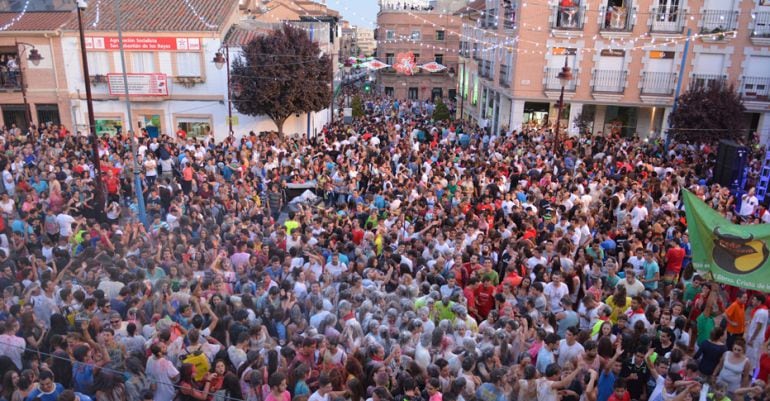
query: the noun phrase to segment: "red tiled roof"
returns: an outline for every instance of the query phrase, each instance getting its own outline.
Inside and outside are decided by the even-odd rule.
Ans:
[[[28,12],[7,28],[7,31],[53,31],[62,27],[76,15],[72,12],[68,11],[60,12]],[[18,18],[19,13],[0,12],[0,26],[4,26],[13,22],[14,18]]]
[[[234,26],[227,35],[226,40],[226,45],[234,47],[241,47],[250,42],[255,38],[263,35],[267,35],[271,33],[273,29],[265,28],[258,28],[250,29]]]
[[[219,31],[223,29],[226,19],[238,6],[238,0],[121,0],[122,30],[131,32],[154,31],[168,32],[203,31]],[[91,1],[83,16],[83,22],[86,30],[95,31],[112,31],[117,29],[115,14],[115,0],[102,0],[98,3]],[[64,28],[68,30],[78,30],[77,19],[73,19]],[[97,3],[99,18],[97,22]],[[193,9],[197,12],[198,16],[194,14]]]

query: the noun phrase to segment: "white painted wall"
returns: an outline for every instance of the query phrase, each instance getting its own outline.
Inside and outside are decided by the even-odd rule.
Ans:
[[[202,43],[204,54],[204,70],[205,82],[193,86],[189,88],[173,83],[172,78],[168,80],[169,95],[183,98],[179,100],[168,100],[160,97],[157,102],[149,101],[132,102],[133,111],[141,109],[164,110],[164,133],[171,134],[175,131],[174,115],[211,115],[213,132],[217,141],[225,139],[228,134],[227,118],[228,114],[227,102],[227,77],[225,69],[218,70],[212,61],[220,46],[220,40],[216,38],[203,38]],[[75,120],[82,125],[87,121],[87,108],[84,100],[77,100],[81,97],[85,100],[85,87],[80,59],[79,39],[75,37],[66,37],[62,40],[64,54],[73,56],[64,58],[67,90],[73,106]],[[238,125],[233,127],[236,136],[246,135],[251,131],[258,132],[276,130],[275,124],[266,116],[253,117],[239,114],[233,107],[233,115],[238,117]],[[124,117],[124,126],[128,124],[125,100],[115,99],[94,101],[94,111],[96,115],[105,114],[120,115]],[[298,117],[291,116],[284,125],[284,132],[288,135],[294,134],[307,135],[307,116],[303,114]],[[329,114],[328,109],[315,113],[311,113],[311,135],[315,132],[320,132],[327,120]],[[171,73],[171,55],[162,54],[158,72]],[[107,84],[91,85],[94,96],[109,94]],[[119,52],[114,52],[113,73],[121,72]],[[217,95],[219,100],[193,100],[194,96],[208,96]],[[133,128],[137,127],[137,122],[133,120]],[[190,100],[184,100],[184,96],[189,96]]]

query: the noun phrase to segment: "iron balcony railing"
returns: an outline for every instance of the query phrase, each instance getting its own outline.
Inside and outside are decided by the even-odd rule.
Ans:
[[[493,67],[492,62],[487,60],[483,60],[482,65],[482,72],[481,76],[486,79],[491,80],[494,78],[494,71]]]
[[[650,28],[651,32],[664,33],[681,33],[683,29],[686,16],[682,9],[678,6],[662,6],[660,7],[654,7],[650,16],[651,20],[651,24]]]
[[[624,91],[627,72],[622,70],[594,70],[593,77],[593,91],[596,92],[617,93],[621,93]]]
[[[509,66],[502,64],[500,66],[499,84],[504,87],[510,87],[510,85]]]
[[[761,12],[757,12],[753,14],[754,27],[751,34],[752,37],[770,37],[770,11],[765,11]]]
[[[607,8],[602,7],[600,12],[604,17],[603,22],[600,29],[603,31],[629,32],[633,31],[635,14],[634,8],[626,7],[611,6]]]
[[[727,78],[725,75],[711,74],[696,74],[698,73],[692,75],[691,83],[690,84],[691,88],[708,88],[720,86],[724,84]]]
[[[583,26],[583,8],[580,6],[557,6],[552,7],[553,19],[552,28],[556,29],[577,30],[582,30]]]
[[[735,30],[737,27],[739,11],[735,10],[704,10],[701,16],[701,33],[715,33]]]
[[[561,83],[557,75],[562,71],[562,67],[554,67],[552,68],[546,68],[545,71],[546,77],[545,82],[545,86],[546,90],[561,90]],[[579,73],[578,69],[572,69],[573,79],[569,81],[565,87],[565,91],[574,92],[576,89],[577,81],[577,77]]]
[[[740,93],[742,98],[746,100],[763,101],[770,101],[770,78],[766,77],[745,77],[741,80]]]
[[[516,3],[509,3],[504,6],[504,14],[503,12],[504,17],[503,28],[509,30],[514,29],[516,21]]]
[[[665,72],[645,72],[643,77],[641,94],[671,96],[674,92],[676,81],[676,74],[672,72],[669,73]]]
[[[3,70],[5,71],[0,71],[0,88],[7,90],[21,90],[21,81],[22,77],[20,76],[21,72],[19,70],[11,71]]]

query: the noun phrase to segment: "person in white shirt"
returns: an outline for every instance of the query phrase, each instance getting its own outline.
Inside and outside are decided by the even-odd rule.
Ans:
[[[618,282],[617,286],[623,286],[626,290],[627,296],[634,297],[642,293],[645,289],[643,283],[635,278],[635,273],[632,267],[626,267],[625,271],[626,277],[625,279]]]
[[[24,353],[26,345],[24,338],[17,336],[16,333],[19,330],[20,326],[15,318],[9,317],[5,322],[3,326],[3,334],[0,334],[0,355],[8,356],[13,362],[19,370],[23,370],[22,359],[22,354]]]
[[[649,214],[647,209],[644,203],[644,200],[640,198],[637,202],[637,204],[631,211],[631,216],[632,220],[631,221],[633,229],[637,230],[639,225],[642,221],[646,220]]]
[[[748,193],[743,195],[741,199],[741,204],[739,214],[742,218],[747,218],[753,215],[757,206],[759,205],[759,201],[755,195],[755,188],[751,188]]]
[[[759,358],[763,350],[763,345],[765,338],[765,334],[769,320],[768,309],[765,305],[765,295],[758,293],[752,296],[751,303],[753,310],[751,313],[751,318],[748,329],[746,332],[746,340],[747,350],[746,354],[749,358],[752,368],[758,368]]]
[[[576,359],[584,352],[584,347],[577,341],[576,337],[580,330],[578,327],[573,326],[566,331],[564,339],[560,340],[558,347],[558,357],[557,362],[560,366],[564,366],[566,363]]]
[[[147,361],[145,373],[150,380],[156,385],[153,401],[172,401],[177,393],[173,383],[178,380],[179,372],[171,361],[164,357],[166,350],[166,345],[161,342],[151,345],[151,356]]]
[[[77,221],[75,218],[63,211],[56,216],[57,223],[59,224],[59,233],[61,237],[68,238],[72,235],[73,230],[72,229],[72,223],[75,223]]]
[[[331,274],[333,278],[337,278],[343,273],[347,271],[347,267],[345,263],[341,262],[339,259],[339,255],[336,251],[332,256],[332,260],[325,265],[325,270]]]
[[[563,311],[563,307],[561,305],[561,300],[563,297],[568,295],[569,291],[568,286],[562,282],[562,278],[560,273],[556,272],[552,274],[552,281],[545,286],[544,290],[544,294],[550,306],[551,313],[557,313]]]

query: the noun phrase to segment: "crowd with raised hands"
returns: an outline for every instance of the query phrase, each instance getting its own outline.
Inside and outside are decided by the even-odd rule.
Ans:
[[[314,137],[238,132],[221,141],[176,133],[157,137],[124,135],[98,138],[100,171],[92,165],[90,138],[54,125],[2,131],[0,206],[0,373],[0,399],[7,401],[617,401],[770,400],[767,296],[714,283],[693,271],[682,190],[690,190],[731,221],[747,224],[770,221],[751,190],[739,199],[712,182],[716,149],[713,143],[664,145],[658,141],[596,133],[556,139],[548,126],[491,132],[467,121],[432,121],[430,102],[365,98],[365,115],[347,124],[338,119]],[[134,181],[137,165],[148,221],[140,223]],[[316,196],[296,204],[289,188],[308,188]],[[97,182],[107,196],[104,209],[97,202]]]

